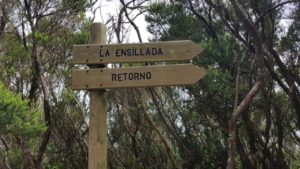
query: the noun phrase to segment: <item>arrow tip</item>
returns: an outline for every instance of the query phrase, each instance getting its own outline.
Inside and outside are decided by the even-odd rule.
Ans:
[[[195,50],[196,55],[197,55],[201,54],[204,50],[205,49],[198,44],[190,40],[189,39],[190,47],[194,52]]]
[[[207,72],[208,71],[204,68],[202,67],[195,66],[196,70],[195,76],[198,78],[195,79],[195,83],[201,79],[205,76],[206,76]]]

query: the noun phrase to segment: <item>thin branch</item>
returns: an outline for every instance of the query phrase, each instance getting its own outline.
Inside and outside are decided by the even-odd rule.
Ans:
[[[167,114],[164,110],[162,105],[159,102],[157,98],[158,98],[158,94],[155,92],[153,88],[148,88],[147,90],[157,111],[163,122],[167,128],[174,137],[178,142],[183,149],[188,152],[189,151],[186,147],[181,140],[179,136],[176,132],[175,127],[173,125],[169,125],[167,121],[164,117],[163,114],[165,114],[167,116],[166,114]],[[167,117],[170,124],[171,122],[171,120]]]
[[[249,33],[253,39],[254,45],[255,43],[256,50],[260,50],[261,51],[263,50],[262,43],[262,42],[256,29],[252,22],[247,18],[247,15],[244,9],[243,8],[237,0],[230,0],[231,3],[237,16],[243,23],[245,28]]]
[[[33,45],[31,54],[33,59],[33,67],[35,72],[34,77],[35,75],[40,82],[43,93],[44,118],[48,128],[47,129],[43,134],[42,139],[37,155],[36,159],[37,165],[41,166],[44,155],[51,136],[51,109],[49,97],[50,97],[49,90],[49,88],[47,84],[45,79],[41,61],[40,59],[42,54],[43,49],[38,47],[35,35],[36,31],[36,26],[34,23],[34,18],[32,18],[31,3],[26,0],[24,0],[25,8],[27,14],[27,18],[29,22],[31,28],[32,44]]]
[[[260,80],[258,80],[251,89],[246,96],[242,101],[237,107],[235,111],[233,113],[231,118],[230,118],[228,126],[229,138],[228,142],[229,142],[228,158],[227,165],[226,169],[233,169],[235,164],[236,143],[236,131],[235,133],[236,128],[236,124],[238,119],[245,111],[249,106],[253,99],[257,94],[263,85],[263,82]]]
[[[139,41],[140,42],[142,42],[142,40],[140,32],[138,27],[129,16],[127,9],[127,5],[129,4],[125,4],[124,0],[120,0],[120,1],[122,4],[124,9],[125,15],[127,19],[133,27],[135,30],[137,34]]]
[[[298,0],[291,0],[283,2],[282,2],[275,5],[267,10],[262,14],[259,16],[255,23],[256,24],[262,20],[266,15],[270,13],[274,10],[276,10],[276,9],[281,7],[287,4],[292,3],[300,3],[300,1]]]
[[[145,119],[151,127],[151,128],[155,130],[161,140],[163,144],[166,149],[166,151],[172,164],[174,169],[178,169],[179,166],[177,166],[174,159],[172,158],[174,158],[172,154],[172,149],[169,144],[167,140],[163,135],[160,130],[155,126],[157,126],[148,114],[145,106],[143,102],[142,103],[142,99],[139,98],[138,100],[140,101],[140,105],[145,118]],[[141,96],[141,95],[138,90],[134,90],[137,91],[137,96]]]
[[[249,44],[246,39],[241,36],[239,32],[241,31],[232,26],[229,22],[229,18],[225,18],[226,15],[225,15],[223,11],[220,7],[220,6],[217,5],[211,2],[211,0],[205,0],[207,4],[215,10],[219,15],[219,16],[224,24],[225,24],[226,28],[239,40],[244,44],[244,45],[249,46]],[[226,12],[225,10],[227,9],[224,9],[225,13]]]
[[[212,25],[208,23],[208,21],[200,14],[196,11],[193,5],[191,0],[188,0],[189,4],[189,8],[192,12],[198,19],[200,22],[204,23],[206,32],[210,35],[213,39],[218,40],[217,34],[215,30]]]
[[[2,142],[5,148],[5,151],[8,151],[9,149],[9,148],[5,140],[1,137],[1,139],[0,139]]]

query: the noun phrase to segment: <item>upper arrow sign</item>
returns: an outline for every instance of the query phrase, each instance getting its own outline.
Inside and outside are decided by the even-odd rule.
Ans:
[[[102,44],[78,45],[74,45],[73,52],[73,64],[89,64],[112,63],[139,62],[167,61],[191,60],[194,57],[202,52],[203,48],[188,39],[183,41],[170,41],[151,43],[144,43],[122,44]]]

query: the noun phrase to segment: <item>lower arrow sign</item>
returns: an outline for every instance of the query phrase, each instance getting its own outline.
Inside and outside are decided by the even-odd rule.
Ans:
[[[159,86],[174,85],[186,85],[195,83],[206,75],[206,70],[197,66],[190,64],[179,64],[177,65],[151,66],[127,68],[117,68],[111,69],[107,68],[97,69],[77,70],[73,70],[72,75],[72,89],[97,89],[116,88],[139,87]]]

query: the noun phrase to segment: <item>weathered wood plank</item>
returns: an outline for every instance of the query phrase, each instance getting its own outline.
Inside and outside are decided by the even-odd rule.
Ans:
[[[73,50],[73,58],[72,60],[73,64],[88,64],[111,63],[141,62],[166,61],[171,61],[190,60],[199,54],[203,51],[202,47],[189,40],[185,40],[181,41],[170,41],[150,43],[143,43],[121,44],[100,44],[78,45],[74,45]]]
[[[72,89],[97,89],[116,88],[139,87],[157,86],[174,85],[182,85],[193,84],[206,75],[206,70],[197,66],[190,64],[180,64],[178,65],[149,66],[140,67],[122,68],[116,68],[112,69],[106,68],[97,69],[77,70],[73,70],[72,81]]]

